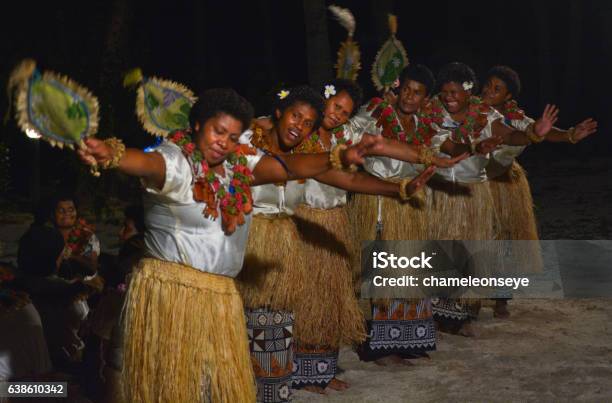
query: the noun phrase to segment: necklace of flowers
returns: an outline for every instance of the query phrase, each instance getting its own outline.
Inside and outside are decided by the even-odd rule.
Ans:
[[[69,257],[72,255],[77,255],[81,253],[87,244],[91,236],[94,231],[93,227],[88,224],[85,219],[79,218],[71,229],[68,235],[66,242],[66,246],[64,250],[64,256]]]
[[[251,148],[241,146],[237,152],[228,155],[227,159],[233,173],[228,187],[222,185],[220,180],[209,167],[202,154],[193,143],[188,131],[177,131],[169,136],[169,140],[181,148],[184,155],[192,161],[192,167],[195,180],[193,190],[194,200],[207,204],[203,212],[205,217],[218,218],[220,209],[222,217],[222,227],[229,233],[236,229],[235,225],[242,225],[245,221],[244,216],[252,211],[252,198],[250,187],[253,177],[252,173],[248,167],[246,155],[255,153]]]
[[[520,120],[524,119],[524,110],[520,109],[517,102],[513,99],[512,99],[505,102],[501,108],[500,112],[503,114],[505,119],[510,120]]]
[[[468,144],[474,139],[479,138],[482,130],[487,125],[487,115],[490,109],[482,100],[481,98],[474,96],[470,96],[468,110],[465,118],[457,127],[451,128],[451,140],[459,143]],[[431,102],[440,108],[444,108],[442,103],[437,97]]]
[[[371,112],[371,116],[378,120],[377,121],[376,126],[382,128],[382,136],[389,138],[393,138],[405,142],[409,140],[401,126],[397,115],[392,105],[380,98],[374,97],[370,102],[367,108],[367,111]]]

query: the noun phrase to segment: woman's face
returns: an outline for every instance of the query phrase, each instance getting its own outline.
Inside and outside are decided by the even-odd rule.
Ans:
[[[348,121],[353,111],[354,105],[353,101],[346,91],[341,91],[340,93],[329,98],[326,102],[324,116],[322,123],[323,128],[327,130],[331,130],[344,124]]]
[[[482,93],[482,98],[485,104],[490,106],[497,107],[501,106],[505,102],[512,98],[512,94],[509,92],[505,82],[497,77],[493,76],[488,80],[484,86]]]
[[[56,206],[55,213],[55,222],[57,227],[61,229],[71,228],[75,225],[77,217],[77,211],[73,201],[71,200],[65,200],[59,201]]]
[[[196,132],[196,145],[211,168],[220,165],[227,157],[231,153],[236,151],[243,128],[241,122],[232,116],[224,113],[220,113],[215,116],[207,120],[202,127],[197,121],[194,128]]]
[[[464,89],[460,83],[453,82],[449,82],[442,85],[439,97],[447,111],[452,114],[461,112],[467,109],[471,92]]]
[[[276,127],[278,135],[279,146],[284,151],[289,151],[302,142],[303,139],[313,131],[317,117],[317,111],[309,104],[298,102],[286,108],[281,115],[280,110],[276,110],[276,114],[277,120]]]
[[[397,104],[398,107],[401,112],[406,115],[416,113],[421,106],[428,101],[426,85],[413,80],[406,80],[402,85],[400,91]]]

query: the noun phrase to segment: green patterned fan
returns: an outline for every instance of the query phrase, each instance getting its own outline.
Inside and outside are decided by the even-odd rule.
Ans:
[[[36,67],[35,60],[25,59],[11,73],[7,87],[9,98],[15,93],[15,115],[18,126],[31,138],[41,138],[60,148],[66,147],[72,149],[84,147],[84,139],[95,134],[98,128],[99,118],[99,106],[97,98],[85,88],[67,77],[48,71],[40,72]],[[100,176],[95,164],[91,169],[92,174]],[[4,121],[11,115],[9,111]]]
[[[95,135],[98,128],[99,112],[98,100],[88,90],[77,83],[66,77],[49,71],[40,72],[36,67],[35,61],[28,59],[20,63],[11,74],[8,85],[9,97],[16,91],[15,114],[18,125],[29,137],[42,138],[54,146],[74,148],[82,146],[84,138]]]
[[[373,82],[377,90],[385,92],[392,88],[394,83],[398,78],[403,68],[409,64],[408,58],[405,49],[399,40],[395,37],[397,30],[397,17],[393,15],[389,15],[389,27],[391,34],[390,38],[384,44],[377,54],[371,72]]]
[[[191,108],[197,99],[191,90],[184,86],[173,81],[152,77],[144,77],[140,69],[135,69],[125,75],[123,86],[131,86],[138,85],[136,105],[136,113],[145,130],[155,136],[165,137],[172,132],[189,128],[189,116]]]

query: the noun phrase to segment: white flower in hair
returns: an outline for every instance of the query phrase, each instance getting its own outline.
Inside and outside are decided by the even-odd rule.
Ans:
[[[281,100],[287,97],[290,93],[290,91],[288,90],[284,90],[283,88],[277,95]]]
[[[470,81],[468,81],[462,83],[462,86],[465,91],[468,91],[472,89],[474,85],[474,83]]]
[[[331,96],[336,95],[336,90],[334,85],[326,85],[325,88],[324,93],[324,97],[328,100]]]

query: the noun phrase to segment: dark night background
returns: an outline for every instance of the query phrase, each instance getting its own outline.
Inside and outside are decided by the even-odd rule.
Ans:
[[[612,5],[607,1],[580,1],[576,0],[495,2],[489,1],[381,1],[263,0],[247,2],[186,0],[170,2],[129,1],[115,0],[91,2],[13,2],[1,17],[2,91],[12,67],[25,56],[35,58],[41,68],[65,73],[91,89],[99,98],[102,108],[100,138],[118,134],[129,145],[142,147],[153,141],[139,127],[134,115],[134,93],[121,87],[122,73],[137,65],[147,74],[174,79],[197,91],[207,87],[231,86],[251,100],[259,113],[267,113],[265,94],[280,83],[293,84],[317,81],[331,76],[339,43],[346,38],[346,32],[331,16],[325,6],[334,3],[352,10],[357,20],[356,39],[362,51],[362,69],[358,78],[368,96],[374,95],[369,73],[376,52],[389,35],[385,15],[390,11],[399,17],[398,37],[404,45],[412,63],[425,63],[435,72],[447,62],[462,61],[471,65],[479,76],[495,64],[508,64],[520,73],[524,85],[519,104],[532,116],[538,115],[546,102],[556,103],[562,109],[558,127],[566,128],[588,117],[594,117],[600,124],[598,133],[577,146],[550,144],[530,148],[520,158],[526,165],[548,160],[572,159],[581,164],[594,157],[608,160],[612,142],[609,132],[612,121],[606,97],[611,95]],[[32,187],[39,171],[42,189],[62,187],[83,192],[88,188],[119,192],[123,188],[107,177],[96,187],[73,153],[51,149],[46,143],[40,145],[40,170],[31,162],[36,149],[11,122],[0,128],[0,141],[10,146],[10,198],[32,200],[39,195]],[[8,102],[4,98],[0,105],[5,112]]]

